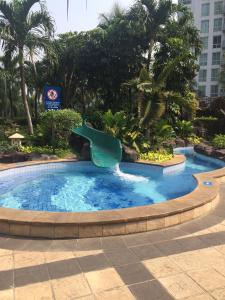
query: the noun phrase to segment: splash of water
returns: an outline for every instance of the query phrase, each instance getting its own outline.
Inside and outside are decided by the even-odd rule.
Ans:
[[[120,177],[123,180],[128,181],[139,182],[148,181],[148,179],[146,177],[142,176],[134,175],[122,172],[120,169],[120,167],[118,163],[115,167],[114,172],[115,175]]]

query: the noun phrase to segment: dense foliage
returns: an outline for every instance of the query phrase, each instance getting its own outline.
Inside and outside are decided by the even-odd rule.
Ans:
[[[67,148],[69,143],[69,137],[70,139],[72,129],[81,125],[82,121],[81,115],[73,110],[65,109],[66,110],[50,111],[45,112],[40,115],[40,119],[39,136],[43,143],[43,144],[51,146],[57,148]]]
[[[225,147],[225,135],[219,134],[220,135],[216,135],[213,140],[212,142],[214,147],[218,148],[219,149],[224,149]]]

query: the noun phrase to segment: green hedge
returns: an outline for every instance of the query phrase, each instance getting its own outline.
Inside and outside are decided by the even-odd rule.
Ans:
[[[66,110],[50,111],[45,112],[40,115],[39,130],[39,135],[43,140],[44,144],[51,146],[55,148],[64,148],[64,149],[68,148],[69,139],[73,128],[82,125],[82,118],[80,114],[73,110],[65,109]]]

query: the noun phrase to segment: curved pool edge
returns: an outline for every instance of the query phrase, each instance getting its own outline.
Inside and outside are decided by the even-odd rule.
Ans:
[[[0,207],[0,233],[9,235],[29,237],[50,238],[54,239],[65,238],[82,238],[99,237],[128,234],[148,231],[165,228],[186,222],[206,214],[217,205],[219,198],[219,194],[220,178],[225,177],[225,168],[205,173],[194,175],[197,181],[197,186],[194,191],[187,195],[158,204],[115,210],[78,213],[63,213],[51,212],[29,211],[4,208]],[[61,162],[75,162],[76,160],[67,160],[48,161],[40,161],[15,164],[11,164],[4,167],[0,167],[0,171],[20,167],[50,163]],[[180,165],[184,163],[185,157],[179,156],[179,160],[172,161],[166,165],[158,164],[165,168]]]

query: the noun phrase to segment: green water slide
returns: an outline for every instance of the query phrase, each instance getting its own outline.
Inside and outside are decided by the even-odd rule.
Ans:
[[[120,140],[117,139],[112,136],[101,131],[95,129],[91,127],[84,123],[81,127],[75,128],[74,127],[73,132],[89,140],[90,141],[91,155],[92,160],[95,165],[99,167],[108,168],[115,167],[116,164],[120,163],[122,156],[122,146]]]

